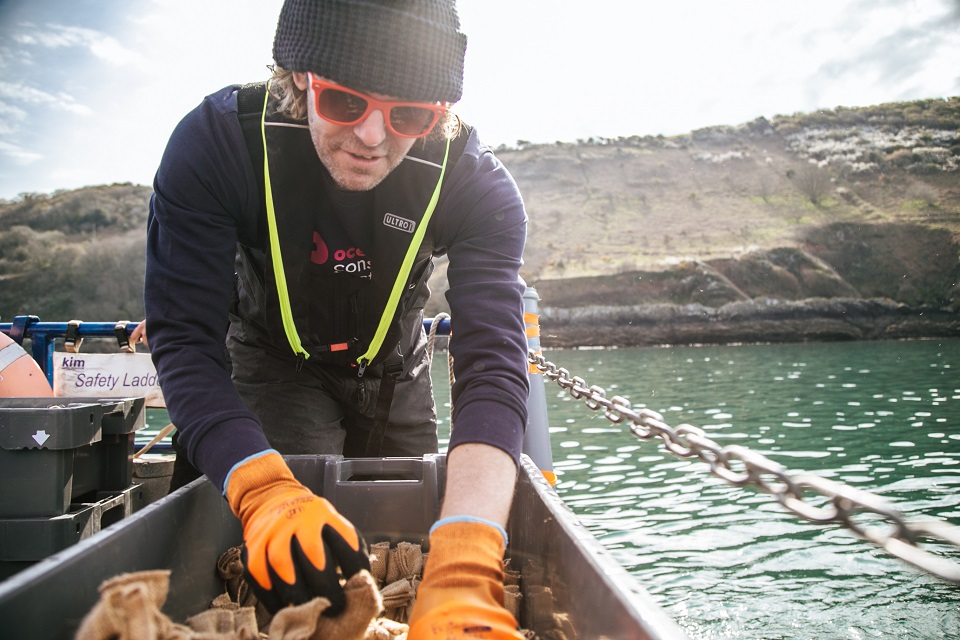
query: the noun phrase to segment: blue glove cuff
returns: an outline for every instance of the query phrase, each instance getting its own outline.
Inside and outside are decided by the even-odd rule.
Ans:
[[[467,515],[460,515],[440,519],[434,523],[429,532],[432,535],[434,531],[438,528],[448,524],[460,522],[477,523],[489,526],[497,530],[502,535],[504,542],[504,548],[508,547],[508,536],[504,528],[498,523],[481,518]]]

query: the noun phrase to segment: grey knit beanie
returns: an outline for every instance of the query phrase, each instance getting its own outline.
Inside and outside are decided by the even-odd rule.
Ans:
[[[454,103],[461,98],[466,36],[459,31],[459,21],[454,0],[285,0],[279,18],[273,49],[276,65],[291,71],[310,71],[351,88],[414,101]]]

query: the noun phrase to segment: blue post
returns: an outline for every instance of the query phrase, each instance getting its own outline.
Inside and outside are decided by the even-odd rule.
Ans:
[[[530,388],[527,402],[528,418],[523,444],[523,452],[529,455],[551,485],[555,486],[556,478],[554,473],[544,379],[542,374],[532,363],[528,369]],[[526,287],[523,297],[524,303],[524,316],[528,348],[540,354],[539,295],[533,287]]]

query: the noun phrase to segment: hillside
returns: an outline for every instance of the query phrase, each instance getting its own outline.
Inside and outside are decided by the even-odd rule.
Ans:
[[[960,335],[960,139],[960,97],[763,118],[742,125],[710,127],[677,137],[635,137],[501,148],[496,153],[515,176],[531,218],[523,277],[540,292],[546,344],[632,344],[777,339],[823,339]],[[140,317],[144,223],[150,188],[117,184],[0,203],[0,319],[7,322],[14,313],[31,313],[46,319]],[[442,260],[431,284],[434,291],[443,291],[445,269]],[[789,318],[807,318],[795,330],[779,331]],[[444,310],[443,296],[434,295],[428,312]],[[650,329],[668,325],[689,329],[665,333]]]
[[[143,318],[143,276],[145,265],[145,234],[150,188],[128,184],[113,184],[45,195],[31,194],[15,201],[0,204],[0,321],[9,322],[14,315],[31,314],[50,321],[81,319],[96,321],[127,319],[136,320]]]
[[[643,269],[681,260],[726,258],[758,248],[800,247],[811,228],[833,223],[863,224],[912,223],[960,231],[960,173],[960,100],[930,101],[759,120],[735,127],[712,127],[674,138],[636,138],[536,146],[497,153],[514,174],[527,202],[531,223],[526,276],[533,281]]]
[[[524,277],[540,293],[545,345],[603,344],[608,345],[818,339],[854,339],[960,335],[960,97],[817,112],[699,130],[685,136],[582,141],[577,144],[537,145],[497,153],[515,175],[529,209],[530,230]]]

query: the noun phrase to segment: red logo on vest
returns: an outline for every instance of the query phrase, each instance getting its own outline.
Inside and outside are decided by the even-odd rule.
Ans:
[[[313,241],[315,248],[311,253],[310,260],[315,264],[324,264],[327,260],[329,256],[329,251],[323,239],[318,232],[314,231],[313,236]]]
[[[332,254],[336,264],[333,268],[334,272],[343,273],[363,274],[371,270],[371,264],[362,249],[352,247],[345,249],[338,249]],[[312,263],[322,265],[326,263],[330,256],[330,251],[319,233],[315,231],[313,237],[314,248],[310,257]]]

